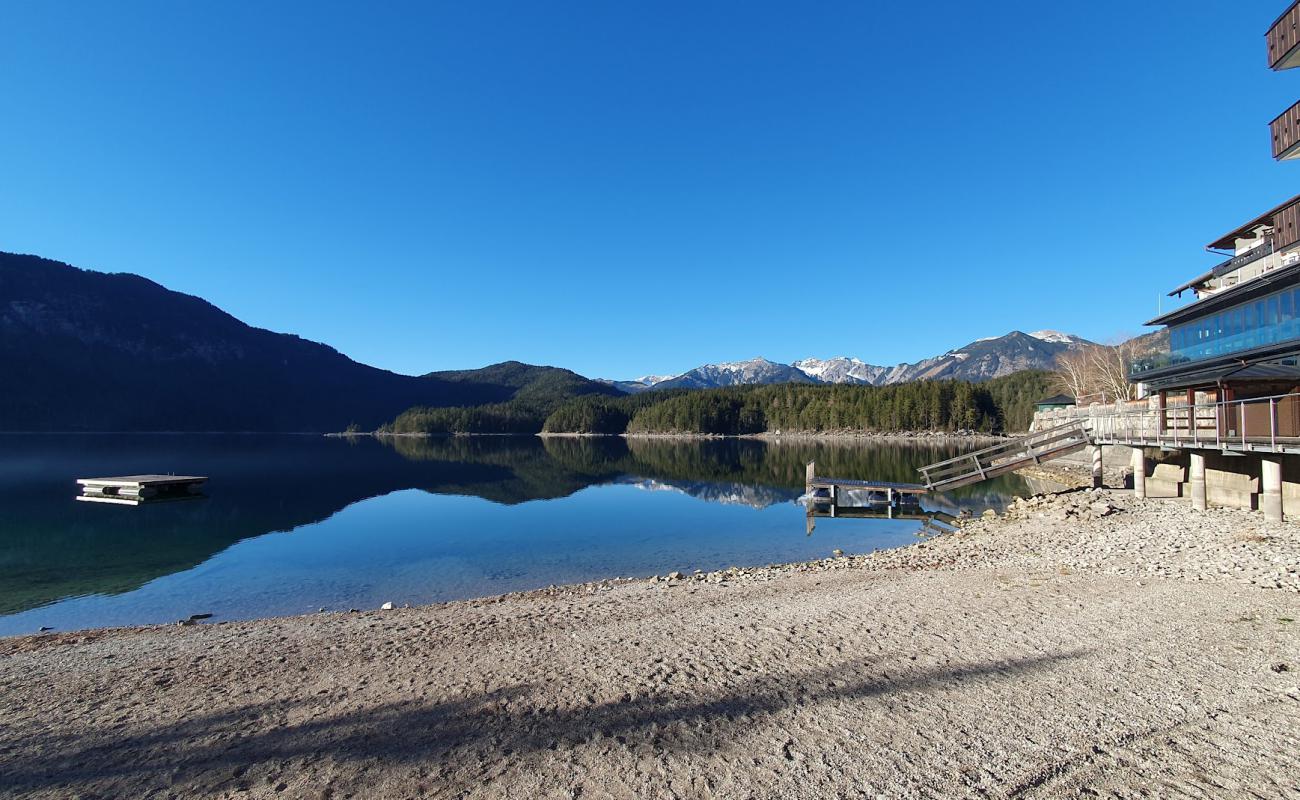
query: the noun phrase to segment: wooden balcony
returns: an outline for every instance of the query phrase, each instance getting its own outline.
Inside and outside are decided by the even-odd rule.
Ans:
[[[1300,66],[1300,0],[1296,1],[1273,24],[1266,35],[1269,65],[1273,70],[1282,70]]]
[[[1300,156],[1300,102],[1298,102],[1270,123],[1272,142],[1273,157],[1278,160],[1289,160]]]

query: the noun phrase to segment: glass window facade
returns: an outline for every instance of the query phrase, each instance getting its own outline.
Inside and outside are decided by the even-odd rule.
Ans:
[[[1170,363],[1201,360],[1300,338],[1300,285],[1280,291],[1221,311],[1193,321],[1170,327]]]

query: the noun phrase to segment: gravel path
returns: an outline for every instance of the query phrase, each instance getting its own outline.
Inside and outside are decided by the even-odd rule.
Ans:
[[[1061,797],[1300,797],[1300,621],[1300,525],[1270,525],[1243,511],[1194,512],[1175,503],[1080,491],[1014,506],[1005,518],[972,520],[959,531],[900,551],[800,565],[573,587],[430,607],[210,625],[116,630],[0,640],[0,795],[20,797],[589,798]]]

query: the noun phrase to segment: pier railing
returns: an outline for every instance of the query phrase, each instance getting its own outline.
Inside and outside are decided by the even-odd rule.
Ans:
[[[1059,425],[1039,430],[997,445],[923,467],[919,469],[927,488],[931,490],[944,490],[982,481],[1029,465],[1056,458],[1081,449],[1089,443],[1088,430],[1081,420],[1071,420]]]

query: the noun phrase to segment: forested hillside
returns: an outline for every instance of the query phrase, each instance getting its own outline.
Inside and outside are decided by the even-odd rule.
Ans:
[[[783,384],[668,393],[650,392],[622,398],[579,398],[559,406],[545,422],[546,433],[606,433],[743,435],[778,431],[797,432],[872,431],[877,432],[974,430],[988,432],[1018,432],[1028,429],[1035,402],[1049,392],[1051,375],[1041,371],[1026,371],[985,382],[925,381],[887,386]]]
[[[568,370],[552,367],[540,367],[514,362],[504,363],[477,370],[431,373],[428,377],[452,383],[465,382],[471,385],[483,383],[510,388],[513,392],[508,401],[471,406],[443,407],[415,407],[401,413],[392,422],[382,426],[379,431],[390,433],[537,433],[554,410],[572,398],[586,396],[609,397],[623,396],[620,391],[606,384],[590,380]]]

